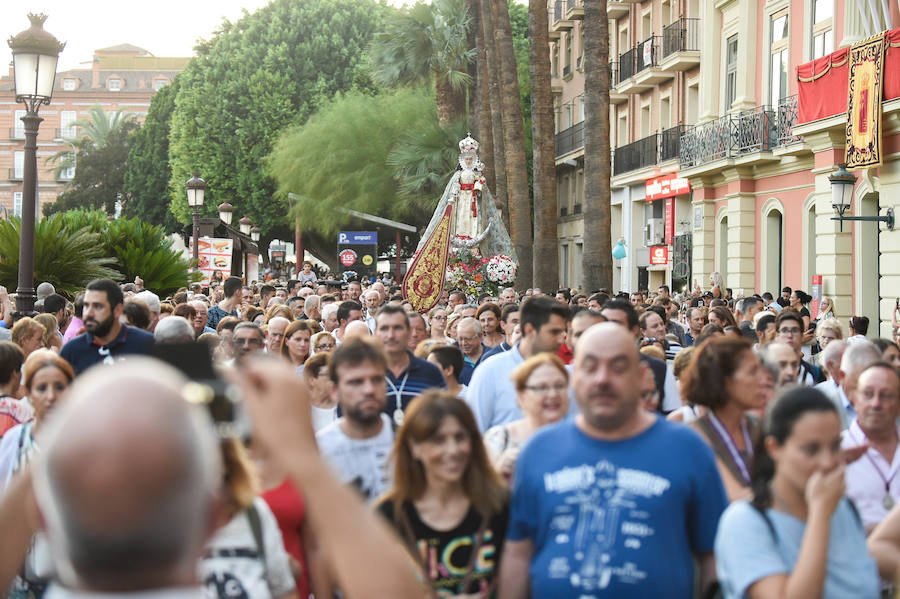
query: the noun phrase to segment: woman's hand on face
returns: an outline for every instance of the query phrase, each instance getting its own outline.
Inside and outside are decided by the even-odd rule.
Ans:
[[[841,464],[828,472],[818,471],[814,472],[807,482],[805,490],[805,496],[810,512],[820,510],[830,518],[844,494],[846,488],[844,476],[845,466]]]

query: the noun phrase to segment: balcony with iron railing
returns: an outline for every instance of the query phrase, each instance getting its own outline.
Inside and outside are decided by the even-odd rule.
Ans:
[[[626,94],[618,92],[617,85],[619,74],[619,65],[618,61],[609,62],[610,82],[610,90],[609,88],[610,103],[614,105],[620,104],[626,102],[628,98]]]
[[[613,176],[620,175],[624,173],[655,165],[658,161],[658,146],[659,134],[654,134],[620,147],[616,148],[613,160]]]
[[[659,67],[671,71],[684,71],[698,66],[700,61],[700,20],[696,18],[686,18],[682,17],[663,29],[662,42],[662,54]]]
[[[571,30],[574,26],[574,21],[567,18],[567,10],[568,0],[556,0],[555,4],[554,4],[553,17],[551,24],[551,30],[558,32]]]
[[[696,169],[721,160],[737,160],[754,156],[763,161],[778,160],[777,152],[802,141],[791,133],[797,120],[796,97],[783,99],[776,110],[768,106],[760,106],[750,110],[734,113],[685,129],[680,139],[679,157],[681,170]]]
[[[663,162],[673,159],[677,159],[679,155],[680,139],[684,129],[684,125],[679,125],[663,130],[660,136],[659,162]]]
[[[556,151],[555,153],[557,158],[583,148],[584,146],[584,120],[556,134]]]
[[[659,67],[659,61],[661,54],[661,36],[653,35],[619,57],[620,67],[620,75],[616,90],[620,93],[640,93],[674,76],[674,72],[666,72]]]
[[[566,19],[571,20],[579,20],[584,18],[584,0],[567,0],[566,15]]]

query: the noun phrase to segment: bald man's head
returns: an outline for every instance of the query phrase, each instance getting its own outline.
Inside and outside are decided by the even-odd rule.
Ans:
[[[641,411],[640,384],[645,366],[640,360],[633,336],[629,330],[613,322],[594,324],[581,335],[576,345],[572,385],[583,416],[589,426],[605,433],[612,433],[620,429]]]
[[[159,581],[190,583],[197,560],[213,524],[214,499],[221,482],[221,467],[218,449],[209,417],[200,408],[189,405],[181,396],[185,381],[175,370],[151,359],[133,359],[114,368],[85,373],[71,388],[67,399],[38,438],[45,455],[35,471],[36,492],[62,582],[95,590],[138,590],[162,586]]]

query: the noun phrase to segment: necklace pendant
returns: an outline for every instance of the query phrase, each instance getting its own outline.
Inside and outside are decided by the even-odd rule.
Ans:
[[[404,419],[404,412],[400,408],[396,408],[393,413],[393,419],[395,423],[398,427],[402,426]]]
[[[883,505],[887,511],[891,511],[894,506],[895,506],[895,502],[889,492],[886,492],[883,501]]]

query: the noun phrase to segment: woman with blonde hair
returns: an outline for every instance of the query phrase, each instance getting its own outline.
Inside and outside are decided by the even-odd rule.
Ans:
[[[312,354],[314,355],[320,353],[329,353],[335,349],[336,343],[334,336],[330,333],[326,331],[320,331],[312,336],[311,340]]]
[[[429,311],[428,316],[428,321],[430,332],[430,339],[445,343],[450,343],[454,341],[445,334],[448,320],[448,311],[446,307],[442,306],[436,306]]]
[[[473,414],[465,402],[444,391],[428,390],[412,401],[406,412],[403,425],[397,430],[394,448],[394,486],[380,501],[377,508],[396,530],[427,578],[435,596],[455,596],[472,593],[480,597],[491,596],[497,580],[508,519],[509,496],[505,485],[490,463]],[[433,567],[440,562],[446,567]],[[489,560],[477,558],[491,555]]]
[[[445,335],[451,342],[455,342],[457,333],[456,329],[458,323],[462,318],[461,314],[454,313],[449,315],[446,322]]]
[[[56,318],[53,314],[45,313],[35,315],[34,320],[45,328],[45,332],[42,338],[44,348],[53,350],[58,353],[62,346],[62,339],[59,333],[58,326],[58,322]]]
[[[11,341],[17,344],[21,348],[26,359],[33,352],[44,347],[44,343],[43,338],[46,333],[45,327],[31,317],[24,317],[15,323],[11,331]]]
[[[560,421],[566,416],[569,406],[568,387],[569,375],[561,359],[554,354],[543,352],[530,357],[515,369],[510,377],[517,392],[517,402],[522,411],[523,417],[512,422],[495,426],[486,431],[484,438],[485,445],[496,468],[507,480],[511,479],[520,450],[536,431],[544,426]]]
[[[266,311],[265,323],[268,324],[274,317],[281,316],[292,322],[295,320],[293,312],[287,305],[281,304],[273,306]]]
[[[222,524],[208,542],[199,569],[206,596],[227,599],[234,597],[245,597],[265,599],[296,599],[298,595],[288,556],[275,517],[265,501],[260,496],[256,475],[242,443],[233,437],[219,441],[224,473],[222,488]]]
[[[724,278],[722,276],[719,272],[714,272],[710,274],[709,280],[711,288],[711,291],[715,299],[725,299],[727,294]]]

